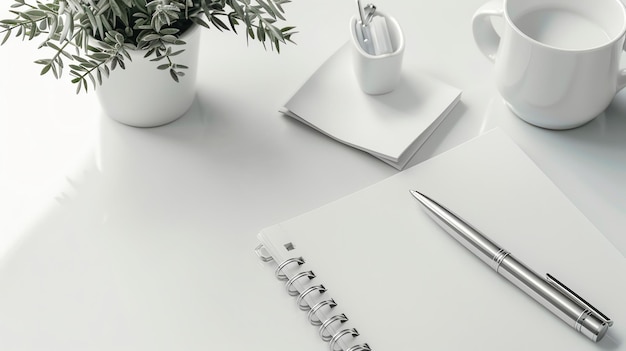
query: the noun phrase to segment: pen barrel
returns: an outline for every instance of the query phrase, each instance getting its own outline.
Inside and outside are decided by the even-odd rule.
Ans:
[[[529,268],[514,258],[510,253],[475,229],[466,222],[434,201],[418,192],[412,191],[413,196],[424,206],[428,215],[461,244],[493,269],[570,326],[596,343],[605,335],[611,323],[609,319],[604,320],[591,310],[588,303],[581,303],[573,297],[580,298],[579,296],[568,295],[538,275]]]
[[[599,341],[606,333],[609,327],[607,323],[599,319],[588,309],[581,306],[575,301],[553,286],[529,268],[509,254],[506,254],[501,260],[496,268],[497,272],[551,312],[573,328],[590,339],[595,342]]]

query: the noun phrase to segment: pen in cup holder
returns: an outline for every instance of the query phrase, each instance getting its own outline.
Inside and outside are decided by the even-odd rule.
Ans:
[[[392,17],[378,10],[374,4],[367,4],[364,8],[359,0],[357,0],[358,15],[351,18],[350,25],[351,38],[353,43],[353,64],[356,77],[361,89],[366,93],[372,95],[384,94],[394,90],[400,78],[404,48],[404,35],[397,21]]]
[[[360,20],[357,24],[358,28],[357,30],[357,34],[359,37],[359,41],[363,49],[370,54],[374,55],[375,53],[374,49],[370,30],[369,26],[376,12],[376,6],[372,4],[367,4],[364,8],[361,4],[360,0],[357,0],[358,11]]]

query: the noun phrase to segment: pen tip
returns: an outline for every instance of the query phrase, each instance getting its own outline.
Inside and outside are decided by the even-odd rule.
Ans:
[[[418,199],[423,198],[421,197],[425,196],[416,190],[410,190],[411,195]]]

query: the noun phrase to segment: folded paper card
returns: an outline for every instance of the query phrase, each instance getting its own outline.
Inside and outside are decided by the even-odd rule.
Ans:
[[[453,108],[460,99],[461,91],[422,72],[415,65],[405,64],[400,83],[392,92],[382,95],[369,95],[364,93],[359,86],[353,71],[351,42],[347,42],[324,63],[281,109],[283,113],[300,121],[338,141],[371,154],[398,169],[403,169],[411,158]]]
[[[258,236],[263,246],[264,258],[272,257],[277,265],[286,262],[279,271],[294,296],[294,305],[285,308],[313,308],[303,314],[312,322],[322,321],[319,332],[328,342],[337,334],[335,344],[344,350],[366,344],[374,351],[403,350],[619,350],[626,350],[626,260],[506,134],[500,130],[493,130],[477,138],[355,193],[312,211],[262,230]],[[440,202],[541,274],[550,273],[615,321],[602,341],[593,343],[496,273],[451,237],[430,218],[410,193],[409,189],[416,189]]]

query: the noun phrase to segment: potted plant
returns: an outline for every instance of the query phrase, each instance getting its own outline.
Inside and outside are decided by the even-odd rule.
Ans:
[[[238,25],[243,25],[246,38],[260,41],[264,47],[280,52],[280,45],[290,41],[295,29],[290,26],[278,27],[277,22],[285,20],[283,6],[291,0],[47,0],[13,0],[10,11],[14,18],[0,20],[0,46],[12,37],[30,40],[44,37],[39,47],[51,50],[51,56],[34,61],[41,66],[41,74],[51,74],[58,79],[68,70],[77,93],[95,87],[106,114],[124,123],[139,126],[153,126],[167,123],[183,114],[190,106],[195,95],[195,81],[200,27],[237,32]],[[145,115],[137,120],[137,114]]]

